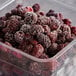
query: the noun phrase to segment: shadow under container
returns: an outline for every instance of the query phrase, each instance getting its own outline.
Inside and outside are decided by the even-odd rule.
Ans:
[[[19,50],[12,47],[10,47],[0,42],[0,71],[2,75],[2,73],[6,76],[74,76],[76,71],[76,39],[74,40],[70,43],[63,49],[61,51],[51,58],[47,59],[40,59],[27,54]],[[50,8],[56,11],[57,12],[61,12],[64,16],[66,18],[70,18],[72,21],[74,26],[76,22],[75,20],[76,16],[76,11],[70,8],[66,7],[65,6],[60,4],[58,1],[48,0],[47,1],[41,0],[24,0],[21,2],[24,6],[33,5],[35,3],[39,3],[41,6],[42,10],[46,12],[46,10],[47,12],[49,8],[50,10]],[[11,2],[8,4],[6,4],[6,7],[2,8],[0,11],[0,16],[2,16],[6,13],[8,12],[16,6],[18,2],[14,0],[13,0],[11,4]]]

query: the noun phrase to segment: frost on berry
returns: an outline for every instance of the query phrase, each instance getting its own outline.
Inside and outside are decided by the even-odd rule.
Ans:
[[[9,32],[14,32],[19,29],[19,21],[16,19],[10,19],[12,20],[8,20],[7,25],[7,27],[3,29],[3,31],[4,33]]]
[[[19,29],[25,33],[29,33],[31,28],[31,26],[26,24],[22,25],[23,26]]]
[[[51,45],[51,41],[49,37],[46,35],[41,33],[37,35],[37,39],[39,43],[40,43],[46,48],[47,48]]]
[[[11,42],[11,43],[14,42],[14,35],[11,33],[7,32],[4,37],[6,41]]]
[[[67,39],[71,37],[71,30],[69,26],[65,25],[64,25],[60,28],[62,28],[63,36],[64,34]]]
[[[44,31],[47,35],[50,31],[51,31],[49,26],[47,25],[43,25]]]
[[[21,17],[19,16],[13,15],[9,18],[12,19],[16,19],[20,21],[21,19]]]
[[[57,31],[53,31],[48,34],[48,35],[50,39],[52,42],[52,43],[56,42],[58,34]]]
[[[39,57],[43,54],[44,50],[43,46],[40,44],[38,44],[34,46],[32,53],[33,56],[38,57]]]
[[[31,27],[31,31],[30,29],[32,35],[37,35],[39,33],[44,33],[44,28],[40,25],[32,25]]]
[[[50,18],[45,16],[42,16],[38,18],[37,23],[37,24],[44,25],[49,25],[50,23]]]
[[[27,12],[26,14],[25,12],[25,16],[24,20],[26,24],[33,24],[37,22],[37,15],[35,13],[31,12]]]
[[[54,31],[52,30],[57,30],[58,27],[62,25],[62,23],[57,19],[55,17],[51,16],[50,18],[51,22],[50,25],[49,25],[51,30]]]
[[[25,33],[21,31],[17,31],[14,35],[15,41],[19,43],[22,43],[24,39],[25,34],[23,34]]]

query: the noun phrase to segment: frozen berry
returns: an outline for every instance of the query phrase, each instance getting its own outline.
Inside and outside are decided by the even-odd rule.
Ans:
[[[12,14],[11,13],[6,13],[5,15],[8,19]]]
[[[59,44],[57,48],[58,52],[59,51],[65,47],[65,44]]]
[[[25,15],[25,19],[24,20],[26,24],[33,24],[37,22],[37,15],[35,13],[31,12],[27,12]]]
[[[6,27],[6,21],[0,20],[0,28],[2,28]]]
[[[29,70],[30,72],[37,75],[41,75],[41,70],[40,65],[36,62],[32,62],[31,64],[30,62]]]
[[[47,53],[48,55],[52,57],[53,56],[58,52],[57,50],[58,44],[56,43],[52,43],[50,47],[48,48]]]
[[[30,40],[28,41],[32,40],[33,36],[29,33],[26,33],[24,39],[26,40]]]
[[[72,26],[71,29],[72,34],[75,34],[76,36],[76,27],[74,26]]]
[[[23,42],[24,38],[25,35],[23,31],[17,31],[14,35],[14,36],[16,42],[21,43]]]
[[[27,54],[31,54],[31,52],[33,49],[33,45],[31,44],[29,44],[25,46],[25,48],[24,52],[29,53]]]
[[[66,38],[72,37],[71,36],[71,30],[69,26],[65,25],[64,25],[60,28],[62,28],[62,31]]]
[[[37,45],[39,43],[37,41],[33,39],[33,40],[30,41],[32,45]]]
[[[48,36],[41,33],[37,35],[37,39],[39,42],[40,43],[46,48],[47,48],[51,45],[51,41],[49,37]]]
[[[63,19],[64,24],[71,26],[71,20],[67,19]]]
[[[44,31],[45,33],[49,33],[51,31],[49,26],[47,25],[43,25]]]
[[[45,15],[46,14],[42,11],[38,11],[40,12],[36,12],[37,16],[40,17]]]
[[[57,29],[61,24],[61,22],[57,19],[55,17],[51,16],[50,19],[51,21],[50,25],[49,25],[51,30],[54,31],[52,30],[57,30]]]
[[[16,15],[17,15],[17,8],[11,10],[11,14]]]
[[[20,20],[20,26],[24,25],[25,24],[24,20]]]
[[[8,21],[7,26],[7,27],[3,29],[3,31],[4,33],[9,32],[14,32],[19,29],[19,21],[16,19],[12,19]]]
[[[44,50],[43,46],[40,44],[38,44],[34,46],[32,53],[33,56],[38,57],[39,57],[43,54]]]
[[[48,35],[52,42],[52,43],[56,42],[58,34],[57,31],[53,31],[48,34]]]
[[[57,19],[62,20],[63,19],[63,15],[60,13],[57,14]]]
[[[23,6],[20,4],[19,3],[16,7],[17,9]]]
[[[44,25],[49,25],[51,20],[49,19],[51,18],[44,16],[42,16],[38,18],[37,24]]]
[[[48,55],[47,56],[44,52],[39,58],[44,59],[48,59],[49,58]]]
[[[31,28],[31,26],[26,24],[23,24],[25,25],[21,25],[23,26],[19,29],[25,33],[29,33],[29,32]]]
[[[55,10],[50,9],[52,10],[49,10],[46,14],[47,17],[54,16],[56,17],[58,15],[53,11]]]
[[[19,16],[13,15],[9,18],[12,19],[16,19],[21,20],[21,17]]]
[[[66,38],[63,33],[61,34],[59,34],[57,40],[56,41],[58,44],[65,43],[66,39]]]
[[[31,30],[30,30],[32,35],[37,35],[39,33],[44,33],[44,28],[40,25],[32,25]]]
[[[32,7],[34,11],[34,12],[38,12],[40,9],[40,5],[37,3],[32,6]]]
[[[27,12],[33,12],[33,8],[30,6],[28,6],[24,8],[24,11]]]
[[[7,32],[4,37],[6,41],[11,42],[15,41],[14,40],[14,35],[11,33],[9,33]]]

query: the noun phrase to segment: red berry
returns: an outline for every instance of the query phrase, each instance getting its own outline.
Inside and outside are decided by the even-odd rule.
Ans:
[[[72,34],[75,34],[76,36],[76,27],[74,26],[72,26],[71,29]]]
[[[30,72],[37,75],[41,75],[41,70],[40,65],[36,62],[32,62],[31,64],[30,62],[29,70]]]
[[[44,59],[48,59],[49,58],[48,55],[47,56],[44,52],[39,58]]]
[[[43,46],[40,44],[38,44],[34,46],[32,53],[33,56],[38,57],[39,57],[43,54],[44,50]]]
[[[67,19],[63,19],[64,24],[71,26],[71,20]]]
[[[31,40],[31,42],[30,40],[31,44],[36,45],[39,43],[35,40]]]
[[[32,6],[32,7],[34,11],[34,12],[38,12],[40,9],[40,5],[37,3]]]
[[[52,43],[56,42],[58,34],[57,35],[57,31],[53,31],[48,34],[48,35],[52,42]]]
[[[33,12],[33,8],[30,6],[28,6],[24,8],[24,11],[27,12]]]
[[[45,33],[49,33],[50,31],[50,27],[47,25],[43,25],[43,27],[45,31]]]

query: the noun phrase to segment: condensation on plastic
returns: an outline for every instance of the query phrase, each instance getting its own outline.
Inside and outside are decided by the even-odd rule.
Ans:
[[[2,70],[3,71],[8,73],[6,74],[8,74],[12,76],[16,76],[14,75],[20,76],[26,76],[24,75],[29,76],[71,76],[75,73],[76,69],[76,59],[75,61],[76,55],[76,39],[74,40],[67,46],[58,53],[53,57],[48,59],[42,59],[36,58],[21,51],[12,47],[10,47],[0,42],[0,66]],[[29,5],[30,6],[34,4],[35,3],[39,3],[41,6],[41,10],[45,11],[45,12],[49,10],[50,8],[55,10],[57,12],[61,12],[64,16],[66,18],[70,18],[75,26],[76,20],[75,22],[76,18],[75,20],[76,16],[76,11],[70,8],[66,7],[60,3],[56,1],[52,0],[46,0],[48,1],[44,0],[46,1],[42,0],[22,0],[22,3],[21,1],[20,3],[24,5],[24,7]],[[15,8],[15,7],[19,2],[17,2],[19,0],[14,1],[16,0],[13,0],[12,3],[6,3],[9,5],[7,6],[0,11],[0,13],[1,11],[0,16],[2,16],[7,12],[9,11],[9,13],[11,9]],[[8,66],[9,64],[9,68]],[[11,75],[12,73],[13,75]]]

